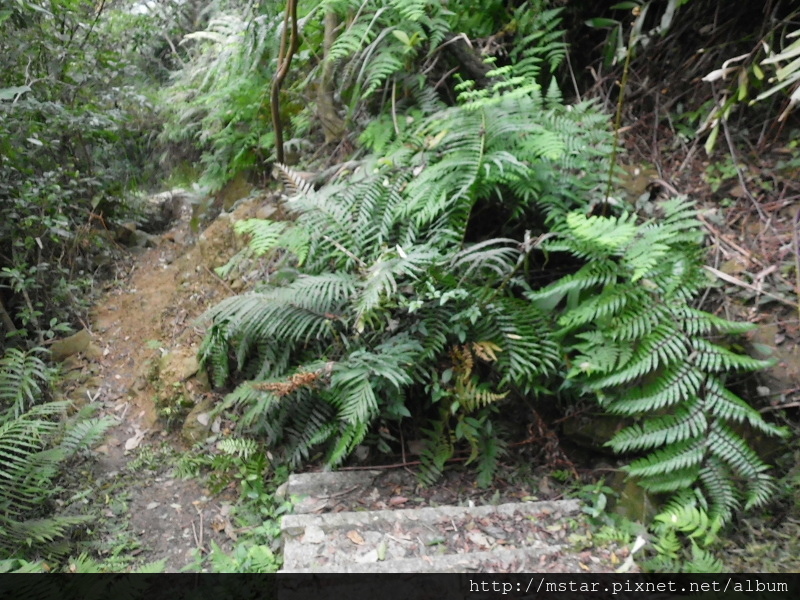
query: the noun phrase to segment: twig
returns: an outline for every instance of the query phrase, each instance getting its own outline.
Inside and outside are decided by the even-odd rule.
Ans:
[[[604,203],[603,214],[607,209],[608,205],[607,201],[611,192],[613,181],[620,139],[620,131],[624,101],[625,92],[628,80],[630,63],[634,45],[637,40],[632,29],[628,44],[628,49],[624,65],[617,105],[614,128],[614,136],[607,184],[605,194],[603,199]]]
[[[392,86],[392,94],[391,98],[392,104],[392,108],[391,112],[395,133],[399,138],[400,132],[397,118],[396,103],[396,79],[393,79]]]
[[[360,259],[351,252],[341,244],[329,236],[327,235],[323,235],[322,238],[334,245],[338,249],[356,262],[362,268],[366,267],[366,263]]]
[[[714,235],[717,239],[722,241],[746,259],[756,264],[761,267],[764,267],[764,263],[756,257],[750,252],[729,239],[706,220],[702,215],[698,215],[697,217],[703,224],[708,231]]]
[[[748,190],[741,167],[739,165],[736,151],[731,137],[729,128],[726,119],[722,118],[721,123],[731,157],[737,173],[738,179],[743,191],[755,208],[763,222],[767,219],[766,215],[760,205]]]
[[[231,293],[232,295],[236,295],[236,292],[218,275],[211,270],[207,265],[203,265],[205,270],[215,279]]]
[[[800,304],[791,301],[766,291],[716,269],[709,266],[702,266],[705,270],[723,280],[738,286],[769,297],[790,307],[797,308],[800,312]]]
[[[793,408],[800,407],[800,401],[794,402],[772,406],[764,407],[758,410],[761,413],[789,408]]]
[[[288,0],[285,11],[278,58],[278,69],[273,80],[271,88],[271,107],[277,162],[284,163],[283,131],[280,116],[280,92],[281,86],[289,70],[293,57],[297,50],[298,44],[297,11],[297,0]],[[286,38],[288,26],[292,26],[288,52],[286,48]]]
[[[568,71],[573,85],[576,96],[577,101],[580,102],[582,101],[580,90],[578,85],[570,59],[570,53],[568,52],[564,54],[566,54],[566,59]]]
[[[800,212],[799,210],[794,219],[793,237],[795,268],[795,293],[798,298],[800,298],[800,246],[798,243],[798,227],[800,224]],[[800,316],[800,304],[798,304],[798,316]]]

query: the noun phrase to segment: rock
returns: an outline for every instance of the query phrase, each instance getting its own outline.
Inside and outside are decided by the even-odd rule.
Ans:
[[[123,245],[128,246],[134,245],[136,232],[138,228],[135,222],[124,222],[126,223],[121,223],[115,227],[114,236],[115,241]]]
[[[163,231],[173,222],[181,218],[184,208],[199,201],[195,194],[180,188],[171,190],[150,196],[145,203],[145,215],[140,227],[150,233],[157,233]]]
[[[206,438],[210,432],[208,413],[213,407],[213,400],[210,398],[203,398],[192,410],[187,417],[181,429],[181,436],[185,443],[192,445]]]
[[[592,417],[580,416],[566,420],[563,425],[563,433],[572,442],[581,447],[597,452],[614,456],[613,451],[606,445],[626,423],[617,417],[611,417],[603,415],[592,415]]]
[[[75,334],[66,338],[54,342],[51,347],[51,359],[56,362],[61,362],[69,357],[84,351],[91,342],[91,336],[85,328]]]
[[[271,204],[267,204],[258,208],[255,213],[255,218],[260,219],[267,219],[271,216],[277,211],[277,207]]]
[[[184,382],[196,374],[199,369],[199,363],[194,349],[183,347],[179,347],[166,354],[161,358],[158,369],[159,379],[163,382],[169,383],[178,382]]]
[[[158,238],[143,231],[136,231],[131,245],[138,248],[152,248],[157,246]]]
[[[91,342],[90,342],[84,351],[84,355],[88,360],[97,361],[103,358],[103,350],[97,345]]]
[[[78,357],[73,355],[65,358],[62,362],[62,373],[69,373],[78,370],[82,369],[83,365],[81,361]]]

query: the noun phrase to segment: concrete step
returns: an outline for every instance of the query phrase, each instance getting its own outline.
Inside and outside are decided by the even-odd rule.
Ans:
[[[426,507],[354,512],[317,512],[325,509],[329,500],[344,492],[357,494],[370,489],[377,474],[368,471],[331,473],[314,473],[291,476],[283,493],[295,499],[296,514],[284,516],[281,526],[284,548],[284,572],[303,573],[521,572],[550,571],[550,566],[559,571],[607,570],[603,565],[592,564],[592,557],[573,555],[568,551],[569,525],[581,512],[578,500],[508,503],[499,505]]]

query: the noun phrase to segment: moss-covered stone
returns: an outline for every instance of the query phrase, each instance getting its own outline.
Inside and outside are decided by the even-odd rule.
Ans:
[[[56,362],[61,362],[69,357],[84,351],[89,345],[91,341],[91,336],[87,329],[84,328],[78,332],[68,337],[54,342],[51,347],[51,358]]]

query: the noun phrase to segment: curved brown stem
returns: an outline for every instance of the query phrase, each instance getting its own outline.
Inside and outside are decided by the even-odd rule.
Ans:
[[[278,60],[278,69],[271,85],[271,109],[275,140],[277,162],[284,163],[283,131],[280,119],[280,111],[279,96],[282,83],[288,73],[292,60],[298,46],[297,12],[297,0],[288,0],[284,18],[284,25],[281,38]],[[291,35],[288,52],[286,48],[286,36],[288,27],[291,27]]]

